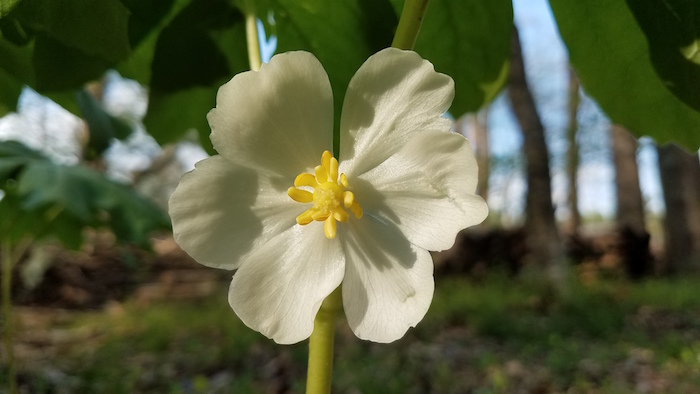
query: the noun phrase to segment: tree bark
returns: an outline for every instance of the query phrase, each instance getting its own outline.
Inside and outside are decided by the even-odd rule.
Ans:
[[[570,211],[569,226],[572,236],[577,237],[581,223],[581,219],[580,212],[578,208],[578,197],[577,178],[579,163],[579,149],[576,137],[578,128],[577,118],[579,103],[579,84],[574,71],[570,68],[569,83],[569,89],[568,114],[569,116],[567,128],[567,139],[569,143],[569,148],[567,152],[567,172],[569,183],[568,195],[567,198]]]
[[[544,129],[537,111],[535,103],[526,80],[521,48],[517,28],[513,27],[508,92],[514,112],[523,133],[523,147],[526,160],[526,169],[528,188],[526,196],[526,219],[525,223],[526,237],[526,242],[529,253],[527,260],[538,264],[547,270],[549,276],[555,285],[562,286],[565,280],[566,268],[564,257],[564,251],[556,225],[551,194],[551,184],[549,164],[549,157],[544,133]]]
[[[489,143],[487,120],[487,108],[484,108],[476,113],[468,114],[463,116],[456,121],[456,128],[458,132],[466,136],[472,145],[479,170],[478,173],[478,179],[477,194],[487,201],[488,197],[490,168]]]
[[[665,259],[663,271],[669,274],[680,274],[700,271],[700,201],[698,197],[700,190],[700,165],[697,154],[691,154],[674,144],[668,144],[658,148],[659,167],[666,209],[666,215],[664,223],[665,235]]]
[[[640,186],[636,154],[638,144],[636,139],[623,128],[616,125],[611,125],[611,136],[613,148],[614,165],[616,173],[615,179],[617,208],[616,213],[616,222],[618,234],[620,238],[620,249],[624,266],[628,275],[633,278],[639,278],[650,271],[651,257],[649,253],[649,235],[646,230],[645,221],[644,204]]]

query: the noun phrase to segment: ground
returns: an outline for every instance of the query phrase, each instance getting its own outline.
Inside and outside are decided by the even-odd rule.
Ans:
[[[653,279],[637,282],[615,279],[573,280],[563,295],[533,276],[521,275],[519,280],[495,273],[477,278],[443,272],[436,277],[436,296],[427,317],[400,341],[386,345],[361,341],[354,337],[341,316],[338,321],[333,392],[343,393],[695,393],[700,385],[700,294],[697,290],[697,279]],[[303,392],[306,364],[306,343],[282,347],[245,327],[232,313],[225,299],[230,273],[201,267],[188,260],[166,237],[156,244],[154,254],[127,251],[60,253],[46,277],[55,279],[32,292],[16,291],[14,350],[19,364],[21,389],[28,393],[268,393]],[[126,252],[142,264],[124,263]],[[84,256],[102,256],[100,265]]]

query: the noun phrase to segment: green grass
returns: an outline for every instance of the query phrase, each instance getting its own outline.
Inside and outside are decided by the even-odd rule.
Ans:
[[[700,383],[700,293],[694,280],[652,280],[640,283],[620,282],[600,282],[590,285],[572,283],[566,296],[557,295],[549,286],[531,281],[516,281],[497,276],[478,282],[460,278],[438,279],[434,302],[425,319],[403,339],[387,346],[356,340],[344,323],[339,323],[333,392],[390,393],[457,392],[502,393],[543,389],[620,393],[636,391],[635,373],[645,368],[667,385],[656,392],[686,392]],[[90,340],[44,361],[65,376],[59,383],[38,366],[23,371],[32,382],[31,393],[51,392],[60,386],[61,392],[100,393],[247,393],[281,391],[303,392],[306,363],[306,343],[282,347],[245,327],[231,312],[223,292],[205,300],[164,302],[145,306],[127,302],[120,311],[78,313],[66,329],[87,329],[93,333]]]

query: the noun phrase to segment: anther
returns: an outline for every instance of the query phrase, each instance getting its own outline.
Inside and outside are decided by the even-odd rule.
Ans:
[[[287,192],[288,194],[294,201],[302,203],[308,203],[313,201],[313,195],[311,192],[294,187],[290,187]]]
[[[324,151],[321,160],[321,165],[314,167],[314,174],[306,173],[299,174],[294,181],[295,187],[290,187],[286,192],[294,201],[302,203],[310,203],[314,205],[296,217],[296,222],[300,225],[306,225],[314,221],[324,221],[324,233],[329,240],[337,235],[337,222],[348,222],[349,216],[348,209],[357,219],[361,218],[363,212],[353,193],[348,190],[348,181],[346,175],[338,173],[339,163],[332,155],[330,151]],[[312,188],[313,192],[309,190],[301,189],[301,187]]]

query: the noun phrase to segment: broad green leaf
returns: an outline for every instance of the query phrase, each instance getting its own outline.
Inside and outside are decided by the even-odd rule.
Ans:
[[[92,95],[84,89],[77,93],[77,102],[79,106],[83,117],[88,125],[89,133],[88,150],[90,155],[99,156],[109,147],[113,139],[123,139],[129,136],[132,131],[132,127],[123,120],[108,114],[104,109],[101,104],[96,101]]]
[[[122,0],[132,14],[129,20],[129,34],[132,47],[132,52],[128,59],[118,65],[117,69],[122,76],[133,79],[144,85],[150,85],[151,77],[151,66],[159,36],[163,29],[189,4],[191,0],[179,0],[170,5],[167,14],[161,15],[164,10],[162,5],[149,8],[149,3],[136,0]],[[164,0],[163,4],[172,2],[169,0]]]
[[[92,207],[96,198],[96,190],[90,180],[92,173],[88,168],[84,167],[71,168],[57,165],[47,160],[33,161],[27,164],[18,180],[18,192],[23,200],[23,208],[29,211],[37,210],[55,205],[62,207],[70,214],[82,222],[91,222],[93,211]]]
[[[145,127],[159,143],[163,144],[175,141],[191,129],[197,130],[200,144],[211,154],[215,153],[209,139],[210,129],[205,115],[215,106],[215,99],[218,86],[197,87],[167,94],[151,94],[149,98],[149,105],[148,112],[144,120]]]
[[[591,0],[574,2],[563,0],[549,0],[558,25],[560,33],[569,50],[569,56],[583,87],[598,103],[614,123],[622,125],[638,136],[649,135],[661,144],[671,141],[675,141],[694,151],[700,146],[700,114],[690,108],[669,91],[653,69],[645,37],[624,0]]]
[[[79,89],[86,82],[100,78],[103,74],[112,64],[100,57],[86,54],[76,48],[65,45],[49,36],[40,33],[34,40],[33,66],[35,73],[35,82],[31,87],[40,92],[52,92]]]
[[[627,0],[627,4],[645,35],[648,43],[652,64],[666,87],[684,102],[696,110],[700,112],[700,1],[692,0],[642,1]]]
[[[45,157],[35,151],[30,149],[23,144],[16,141],[8,140],[0,142],[0,189],[11,178],[15,178],[17,173],[21,167],[33,160],[46,160]]]
[[[455,96],[450,112],[456,118],[467,112],[475,111],[492,100],[501,89],[506,81],[511,41],[511,30],[513,22],[512,2],[508,0],[462,0],[458,1],[444,0],[432,0],[429,4],[414,50],[432,62],[437,71],[450,75],[455,80]],[[403,6],[404,0],[392,0],[399,16]]]
[[[8,234],[17,239],[28,233],[35,237],[54,235],[71,247],[80,240],[80,233],[83,227],[110,227],[120,241],[147,245],[150,231],[169,229],[168,216],[153,204],[128,187],[109,180],[102,174],[88,167],[57,165],[38,153],[15,141],[2,141],[0,145],[0,186],[6,193],[0,204],[3,213],[0,217],[0,234]]]
[[[29,44],[29,43],[33,37],[33,31],[27,31],[19,20],[16,17],[8,16],[0,19],[0,31],[2,34],[3,38],[18,46],[23,46]]]
[[[389,0],[350,0],[339,2],[331,2],[323,0],[312,0],[301,2],[294,0],[268,0],[267,7],[258,7],[259,13],[264,22],[268,13],[272,13],[275,22],[274,31],[277,36],[277,52],[284,52],[294,50],[305,50],[313,53],[320,61],[328,73],[333,90],[335,109],[335,133],[334,144],[337,151],[339,141],[338,128],[341,107],[350,79],[365,60],[374,53],[391,45],[398,19]]]
[[[176,0],[143,1],[141,0],[120,0],[123,5],[127,8],[129,13],[128,26],[128,37],[132,48],[136,46],[155,29],[159,26],[161,22],[169,13],[176,1]]]
[[[4,33],[0,33],[0,69],[20,83],[31,85],[34,83],[34,76],[32,62],[33,45],[18,46],[5,39]]]
[[[96,57],[108,62],[114,63],[127,57],[130,50],[128,35],[128,22],[129,12],[119,0],[53,0],[49,1],[41,0],[22,0],[10,14],[19,20],[26,29],[41,32],[64,45],[71,47],[87,55]]]
[[[12,11],[14,8],[21,0],[0,0],[0,18],[2,18]]]
[[[15,110],[17,106],[18,100],[22,90],[22,84],[17,79],[10,75],[0,68],[0,118],[8,113]]]
[[[196,129],[200,136],[200,141],[209,152],[213,153],[209,139],[210,130],[206,120],[206,115],[215,105],[216,92],[220,86],[231,78],[234,74],[247,69],[247,57],[243,16],[231,3],[223,0],[204,2],[192,2],[183,8],[161,32],[156,43],[151,68],[149,99],[149,107],[144,123],[149,132],[161,143],[171,142],[182,136],[189,130]]]

